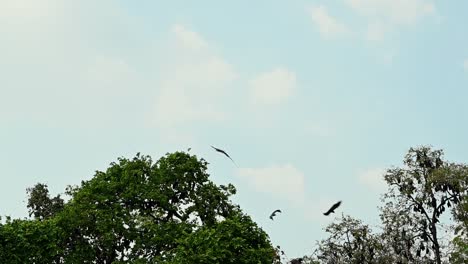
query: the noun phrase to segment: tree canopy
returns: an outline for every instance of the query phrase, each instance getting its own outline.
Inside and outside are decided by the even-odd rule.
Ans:
[[[149,156],[136,155],[133,159],[120,158],[104,171],[97,171],[92,179],[82,182],[80,186],[69,187],[66,193],[71,197],[67,203],[58,196],[50,199],[46,185],[38,184],[28,190],[29,196],[28,207],[33,220],[8,220],[0,226],[0,263],[272,263],[276,252],[271,244],[268,235],[235,205],[230,201],[230,197],[237,192],[233,185],[219,186],[209,180],[206,161],[183,152],[167,154],[154,163]]]
[[[8,217],[0,225],[0,263],[202,263],[281,263],[286,256],[279,246],[273,247],[266,233],[230,199],[237,192],[233,185],[217,185],[211,181],[207,172],[208,162],[184,152],[167,153],[154,163],[150,156],[136,155],[133,159],[120,158],[104,171],[97,171],[93,177],[77,186],[68,186],[65,192],[69,199],[65,202],[59,194],[51,198],[47,185],[39,183],[26,190],[29,196],[27,205],[31,219],[12,219]],[[375,231],[358,218],[346,215],[337,218],[324,230],[330,235],[318,242],[313,254],[290,259],[288,263],[316,264],[325,263],[398,263],[468,263],[468,165],[450,162],[444,159],[443,151],[423,146],[410,149],[402,162],[404,166],[389,168],[383,176],[389,188],[382,196],[383,206],[379,208],[381,222]],[[441,236],[442,231],[447,232],[446,224],[451,227],[452,237],[448,241]],[[443,215],[452,216],[453,221],[447,223]]]
[[[326,230],[331,236],[319,242],[315,253],[310,256],[310,263],[462,263],[468,263],[468,165],[455,163],[444,160],[443,150],[435,150],[427,146],[422,146],[410,149],[404,159],[402,167],[389,168],[383,176],[388,186],[388,190],[383,196],[384,206],[380,208],[381,232],[374,232],[359,220],[348,216],[344,216],[329,225]],[[454,220],[450,223],[454,232],[454,238],[446,244],[441,243],[442,239],[440,233],[443,227],[442,216],[450,212]]]

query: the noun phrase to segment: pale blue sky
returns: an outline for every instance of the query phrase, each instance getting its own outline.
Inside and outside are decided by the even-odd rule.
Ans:
[[[466,12],[468,3],[424,0],[248,1],[115,1],[3,0],[0,5],[0,215],[27,216],[25,189],[39,182],[46,182],[54,194],[63,191],[67,184],[77,184],[93,175],[95,170],[103,170],[119,156],[132,157],[138,152],[151,155],[156,161],[163,153],[191,148],[193,153],[208,160],[213,179],[217,184],[232,183],[239,189],[234,199],[291,257],[311,253],[315,242],[324,237],[323,229],[334,217],[323,217],[322,211],[337,200],[344,200],[339,210],[375,225],[378,219],[379,195],[385,190],[379,177],[384,169],[400,163],[409,147],[426,144],[445,149],[447,159],[465,162],[468,158],[468,105],[468,37]],[[210,144],[225,149],[239,165],[239,169],[211,149]],[[273,222],[267,218],[270,212],[278,208],[284,210]]]

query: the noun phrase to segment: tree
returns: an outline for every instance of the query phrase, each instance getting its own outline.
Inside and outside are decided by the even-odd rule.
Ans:
[[[354,263],[358,264],[373,263],[388,263],[381,244],[378,238],[367,225],[363,224],[362,221],[355,219],[349,216],[343,216],[335,222],[327,226],[325,230],[331,235],[328,238],[323,240],[318,243],[318,248],[315,254],[315,259],[311,259],[316,263]]]
[[[456,173],[453,173],[453,166],[443,160],[443,150],[433,150],[429,147],[421,147],[417,148],[411,148],[405,158],[404,163],[405,167],[389,169],[385,175],[385,179],[391,190],[386,194],[386,199],[395,199],[405,205],[400,213],[405,214],[408,209],[412,209],[420,218],[413,223],[418,231],[417,234],[425,248],[429,248],[434,254],[434,258],[435,262],[440,264],[442,260],[441,249],[438,233],[438,225],[441,216],[448,207],[459,203],[463,190]]]
[[[452,164],[452,172],[457,176],[456,178],[458,179],[463,191],[461,195],[460,201],[457,205],[453,207],[452,213],[456,224],[454,229],[455,235],[452,242],[453,246],[453,249],[450,255],[450,263],[468,263],[468,194],[468,167],[462,165]]]
[[[64,203],[63,199],[58,195],[51,199],[49,195],[48,186],[45,184],[37,183],[34,187],[26,189],[27,193],[29,196],[28,200],[29,216],[34,216],[36,219],[43,220],[50,217],[54,215],[58,212],[62,210]]]
[[[46,220],[42,221],[36,220],[26,220],[12,219],[8,217],[5,224],[0,224],[0,263],[18,264],[27,263],[58,263],[60,250],[59,243],[60,239],[59,230],[53,220]]]
[[[182,152],[175,152],[164,156],[154,163],[149,156],[137,156],[132,159],[120,158],[105,171],[97,171],[92,179],[82,182],[80,186],[69,187],[66,193],[72,198],[59,209],[52,210],[54,203],[48,197],[47,186],[38,184],[31,191],[32,211],[36,219],[19,222],[9,222],[1,227],[0,234],[9,238],[1,247],[19,254],[19,263],[190,263],[190,260],[199,261],[208,261],[216,257],[216,263],[232,263],[236,260],[244,261],[239,263],[269,263],[273,261],[274,250],[265,232],[257,227],[255,223],[230,201],[230,196],[237,192],[233,185],[218,186],[209,180],[206,161]],[[13,263],[11,254],[6,256],[0,255],[0,263]],[[225,257],[214,255],[212,245],[217,253],[226,253]],[[43,261],[36,260],[42,253],[47,259]],[[42,227],[31,232],[30,225]],[[43,244],[51,246],[43,248],[46,252],[38,251]],[[29,234],[25,239],[23,231]],[[24,225],[29,227],[25,231]]]
[[[429,256],[429,248],[425,247],[423,242],[420,237],[420,230],[418,224],[423,220],[421,216],[417,214],[410,208],[400,200],[395,201],[387,201],[384,207],[380,208],[381,211],[380,218],[382,222],[382,232],[378,235],[391,263],[401,264],[412,263],[431,263],[431,260]]]
[[[271,246],[268,242],[268,238],[266,233],[257,227],[257,225],[247,216],[240,213],[239,214],[216,224],[212,226],[205,226],[187,236],[180,241],[180,244],[174,252],[175,258],[171,263],[197,263],[202,264],[221,263],[231,264],[272,263],[274,256],[274,252]]]

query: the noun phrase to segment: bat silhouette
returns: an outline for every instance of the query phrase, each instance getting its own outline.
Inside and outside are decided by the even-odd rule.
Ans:
[[[338,202],[333,205],[332,206],[328,211],[323,214],[327,216],[331,213],[334,213],[334,210],[340,206],[341,202],[340,200],[339,202]]]
[[[224,150],[217,148],[213,146],[211,146],[214,150],[223,154],[230,159],[231,159],[232,162],[237,166],[237,165],[234,161]]]
[[[297,259],[293,259],[289,262],[292,264],[302,264],[303,262],[303,258],[295,258]]]
[[[274,211],[273,211],[270,216],[270,219],[273,220],[273,217],[276,216],[277,213],[282,213],[282,211],[278,209]]]

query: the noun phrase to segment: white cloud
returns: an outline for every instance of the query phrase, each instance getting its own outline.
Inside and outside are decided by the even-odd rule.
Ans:
[[[279,67],[269,72],[262,73],[253,79],[249,81],[250,93],[252,103],[271,104],[277,104],[281,103],[287,99],[294,91],[296,86],[296,77],[295,73],[290,71],[287,69]]]
[[[329,15],[327,10],[325,6],[321,5],[320,6],[316,6],[309,8],[309,13],[313,21],[318,28],[320,34],[323,36],[328,38],[341,36],[346,34],[350,31],[345,25],[338,21],[333,17]]]
[[[418,21],[424,17],[435,13],[435,6],[433,1],[425,0],[345,0],[346,3],[359,14],[370,17],[374,20],[384,20],[393,24],[404,25],[411,25]]]
[[[0,19],[9,19],[10,21],[15,20],[28,20],[42,18],[46,18],[57,6],[61,1],[51,0],[36,1],[32,0],[2,0],[0,3]]]
[[[297,204],[303,203],[305,198],[304,183],[304,174],[292,165],[290,164],[283,165],[277,165],[261,168],[243,168],[239,169],[238,174],[243,180],[245,180],[257,190],[264,193],[267,193],[280,198],[286,199]]]
[[[176,24],[172,26],[172,31],[175,35],[181,44],[182,44],[189,48],[195,49],[199,49],[204,48],[208,46],[207,42],[196,32],[189,30],[182,25],[178,24]]]
[[[169,58],[176,62],[171,66],[165,65],[167,71],[161,74],[163,77],[159,85],[159,89],[156,100],[156,125],[164,127],[171,127],[193,121],[219,121],[224,119],[225,115],[222,111],[220,102],[225,96],[228,86],[237,78],[237,74],[231,65],[222,58],[214,54],[211,50],[205,48],[203,52],[196,50],[203,47],[209,47],[207,43],[198,33],[191,31],[180,25],[174,25],[172,32],[175,37],[175,49],[169,52],[173,55]]]
[[[399,27],[414,25],[415,24],[425,17],[436,14],[436,9],[434,3],[429,0],[345,0],[348,6],[358,14],[364,17],[368,20],[368,25],[366,33],[366,40],[374,42],[379,42],[383,40],[386,34],[388,34],[390,31]]]
[[[465,59],[463,63],[463,66],[464,70],[468,72],[468,59]]]
[[[87,72],[88,76],[88,80],[94,82],[100,86],[105,85],[105,86],[122,84],[122,82],[133,78],[133,76],[135,73],[131,68],[124,60],[120,58],[99,56],[95,58],[94,62],[88,67]]]
[[[385,190],[386,186],[386,181],[385,183],[384,176],[387,170],[380,168],[372,168],[359,172],[358,175],[358,181],[373,191],[378,192]]]
[[[101,1],[97,3],[89,1],[82,1],[72,4],[68,1],[52,0],[37,1],[31,0],[0,0],[0,42],[3,46],[0,50],[0,72],[4,73],[2,79],[1,93],[7,95],[0,98],[0,122],[18,119],[32,120],[46,124],[59,124],[63,126],[80,126],[86,124],[102,124],[108,126],[110,119],[117,120],[127,113],[132,112],[127,107],[141,88],[134,81],[134,73],[125,60],[136,49],[128,48],[128,40],[139,34],[138,29],[130,26],[133,20],[119,12],[119,6],[109,1]],[[133,93],[123,93],[131,89]],[[102,17],[108,18],[103,22]]]
[[[368,26],[366,34],[366,39],[369,41],[376,42],[380,42],[384,40],[386,30],[383,24],[381,23],[373,22],[375,23],[369,23]]]

